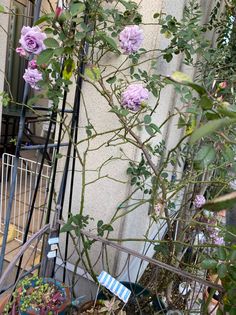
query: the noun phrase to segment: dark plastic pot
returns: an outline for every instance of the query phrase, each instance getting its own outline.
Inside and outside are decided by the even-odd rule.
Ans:
[[[158,314],[166,314],[166,308],[164,303],[163,302],[161,297],[157,296],[152,296],[151,292],[147,289],[142,287],[142,286],[137,283],[123,282],[121,282],[122,284],[128,288],[131,292],[130,300],[128,301],[132,301],[133,300],[135,304],[135,300],[142,301],[140,300],[144,297],[145,298],[150,297],[150,303],[153,305],[149,307],[152,307],[153,311],[157,312],[161,312]],[[106,298],[105,294],[102,292],[101,291],[98,295],[98,300],[105,300]]]
[[[60,282],[53,279],[47,278],[43,279],[44,284],[45,283],[52,283],[57,287],[58,291],[62,293],[65,299],[63,303],[56,309],[53,310],[53,314],[61,315],[65,315],[66,313],[65,311],[68,305],[70,305],[71,301],[71,297],[70,293],[69,288],[64,286],[64,284]],[[22,311],[20,307],[19,315],[38,315],[41,313],[31,308],[29,308],[25,311]],[[35,280],[32,280],[31,285],[29,288],[35,286],[36,282]],[[20,301],[20,305],[21,306],[23,302],[22,298]]]

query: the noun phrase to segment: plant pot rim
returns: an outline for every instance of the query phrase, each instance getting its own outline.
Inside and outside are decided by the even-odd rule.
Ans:
[[[63,292],[65,299],[61,305],[57,308],[54,309],[53,312],[60,312],[64,311],[67,306],[71,303],[71,296],[69,288],[63,283],[59,281],[52,278],[43,278],[44,283],[53,283],[59,290]],[[20,303],[19,310],[20,314],[25,313],[29,314],[30,315],[37,315],[39,314],[38,311],[31,308],[29,308],[24,311],[21,310],[21,299],[19,305]],[[32,282],[34,281],[33,279]],[[21,289],[20,287],[19,289]]]

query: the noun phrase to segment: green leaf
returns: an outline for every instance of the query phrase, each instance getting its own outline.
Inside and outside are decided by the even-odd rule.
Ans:
[[[224,116],[232,118],[236,118],[236,112],[232,111],[229,110],[223,107],[219,107],[218,110],[219,113]]]
[[[236,315],[236,307],[232,307],[229,312],[229,315]]]
[[[34,96],[29,99],[27,103],[28,106],[31,106],[38,102],[39,100],[45,97],[45,95],[43,94],[38,94]]]
[[[108,78],[106,81],[107,83],[112,84],[116,81],[116,76],[115,76]]]
[[[205,203],[204,205],[204,209],[210,210],[213,211],[219,211],[223,209],[226,209],[231,208],[235,205],[236,199],[236,192],[231,192],[233,193],[230,193],[214,199]]]
[[[55,156],[56,159],[60,159],[64,156],[60,153],[57,153]]]
[[[225,264],[221,264],[217,266],[217,272],[219,276],[220,280],[221,279],[225,278],[228,272],[227,270],[227,266]]]
[[[86,37],[86,33],[84,32],[77,32],[75,36],[76,40],[80,41],[81,40]]]
[[[188,82],[190,83],[185,84],[195,90],[199,95],[203,95],[206,94],[206,90],[201,86],[194,83]]]
[[[213,105],[213,101],[206,95],[202,95],[200,99],[200,102],[199,103],[202,108],[202,109],[207,110],[207,109],[211,109]]]
[[[213,146],[214,145],[205,145],[200,148],[200,149],[197,153],[194,160],[196,167],[201,168],[205,168],[215,160],[216,156],[215,150]]]
[[[52,34],[54,30],[52,28],[48,27],[44,29],[44,32],[47,34]]]
[[[87,76],[89,78],[94,81],[98,81],[101,77],[101,73],[100,69],[96,66],[89,66],[91,67],[86,67],[85,72],[85,76]]]
[[[54,13],[52,13],[44,15],[37,20],[34,24],[35,26],[48,21],[51,21],[54,17],[55,16]]]
[[[70,58],[66,60],[64,64],[63,74],[63,78],[67,80],[71,80],[70,79],[73,74],[73,72],[75,68],[75,64],[73,59]]]
[[[236,250],[233,250],[230,255],[230,259],[232,262],[236,262]]]
[[[156,132],[161,133],[160,129],[156,124],[152,123],[149,125],[155,132],[156,134]]]
[[[44,43],[47,47],[52,48],[57,48],[59,47],[59,43],[53,38],[46,38],[44,41]]]
[[[216,315],[224,315],[223,311],[219,308],[217,308]]]
[[[198,140],[213,133],[215,131],[223,127],[229,126],[230,125],[234,123],[236,123],[236,119],[222,118],[223,119],[219,119],[210,121],[198,129],[195,130],[192,134],[190,141],[191,144],[193,144]]]
[[[182,83],[192,82],[192,79],[186,74],[182,72],[178,71],[174,72],[171,76],[171,80],[172,78],[175,82]]]
[[[226,260],[227,255],[226,251],[223,247],[219,247],[217,251],[217,252],[219,259],[223,261]]]
[[[0,5],[0,13],[6,12],[5,11],[5,10],[4,6]]]
[[[152,127],[149,126],[151,125],[146,125],[145,128],[146,131],[150,136],[154,136],[155,134],[154,129],[153,131]]]
[[[64,50],[64,48],[62,47],[58,48],[56,48],[53,53],[54,56],[61,56],[63,54]]]
[[[202,261],[201,265],[203,269],[212,269],[216,268],[217,264],[217,261],[212,259],[206,259]]]
[[[47,49],[41,52],[37,59],[37,64],[40,65],[49,63],[49,62],[53,55],[54,51],[54,49],[50,48]]]
[[[112,38],[108,36],[103,32],[99,32],[99,34],[98,32],[99,36],[104,43],[107,44],[115,50],[118,51],[117,45],[113,38]]]
[[[82,13],[85,9],[85,5],[82,3],[72,3],[70,7],[70,11],[72,16],[74,16],[80,13]]]
[[[172,60],[173,56],[172,54],[168,53],[166,54],[164,54],[163,58],[167,61],[165,62],[169,62],[168,63]]]
[[[82,220],[83,222],[83,217],[79,214],[77,214],[71,217],[72,218],[72,222],[76,224],[77,226],[81,226]]]
[[[137,4],[134,2],[123,0],[119,0],[120,3],[128,10],[132,10],[136,8],[137,8]]]
[[[103,224],[103,220],[99,220],[97,223],[97,227],[101,227]]]
[[[201,95],[202,95],[206,94],[206,90],[202,87],[201,86],[196,84],[192,82],[192,80],[189,76],[184,73],[177,71],[173,73],[169,79],[177,83],[179,83],[183,85],[186,85],[192,88]]]
[[[151,121],[151,116],[149,115],[145,115],[144,118],[144,122],[145,124],[149,124]]]
[[[154,250],[158,253],[160,253],[165,256],[168,256],[169,255],[169,251],[168,244],[163,243],[159,243],[161,244],[158,244],[154,246]]]
[[[129,110],[124,108],[121,108],[119,112],[121,114],[119,115],[126,116],[129,114]]]
[[[71,231],[75,229],[76,228],[72,225],[68,223],[67,223],[61,228],[60,232],[62,233]]]

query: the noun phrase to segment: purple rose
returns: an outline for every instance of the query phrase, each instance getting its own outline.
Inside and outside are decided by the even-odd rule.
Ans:
[[[223,237],[217,236],[213,239],[213,243],[216,245],[220,246],[225,244],[224,239]]]
[[[204,196],[202,195],[196,195],[196,196],[193,203],[196,208],[200,208],[205,204],[206,200]]]
[[[27,54],[27,53],[22,47],[18,47],[17,46],[16,51],[21,57],[25,57]]]
[[[121,102],[122,106],[131,110],[135,111],[139,110],[140,107],[142,103],[146,102],[148,100],[149,94],[148,90],[145,88],[140,84],[130,84],[124,92],[122,93],[121,98]]]
[[[23,48],[23,49],[29,53],[32,53],[37,55],[40,54],[41,51],[45,49],[45,46],[43,42],[46,38],[46,34],[42,32],[40,28],[38,26],[32,27],[27,26],[26,28],[24,25],[21,31],[21,37],[19,41]]]
[[[36,60],[32,59],[34,60],[29,61],[28,66],[30,69],[37,69],[37,65]]]
[[[143,41],[143,30],[140,29],[139,26],[135,25],[131,26],[126,26],[123,30],[119,35],[120,46],[124,51],[125,54],[131,54],[137,51],[140,47]]]
[[[29,83],[32,88],[36,90],[38,90],[40,89],[38,85],[37,86],[38,81],[42,80],[42,73],[35,69],[34,69],[29,68],[25,70],[25,74],[23,76],[24,80],[28,83]]]

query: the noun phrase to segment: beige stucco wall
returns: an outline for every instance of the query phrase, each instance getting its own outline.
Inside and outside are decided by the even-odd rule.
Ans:
[[[118,179],[125,182],[125,185],[105,178],[87,187],[85,197],[85,214],[88,214],[94,218],[94,222],[91,222],[91,228],[95,227],[95,223],[101,219],[106,223],[109,222],[120,203],[127,198],[131,190],[130,181],[126,174],[128,162],[120,159],[111,162],[105,166],[102,175],[109,174],[110,177]],[[109,108],[104,100],[93,87],[85,83],[83,86],[83,97],[84,101],[81,109],[79,126],[83,127],[86,123],[86,118],[84,106],[86,106],[91,121],[99,133],[117,127],[117,119],[113,114],[108,112]],[[148,212],[149,208],[147,204],[125,216],[115,223],[115,232],[111,233],[111,237],[132,238],[142,238],[146,231],[149,223]],[[103,162],[111,157],[122,157],[121,147],[128,157],[134,160],[139,160],[140,156],[140,152],[135,147],[128,145],[116,146],[103,147],[88,154],[87,165],[87,170],[96,170]],[[141,3],[140,11],[144,17],[144,23],[152,21],[153,13],[163,11],[169,14],[175,15],[178,20],[182,17],[185,1],[181,0],[167,1],[148,0]],[[168,114],[177,104],[177,100],[176,95],[172,87],[168,86],[162,92],[160,104],[156,113],[153,117],[153,121],[159,124],[163,122]],[[166,47],[168,41],[165,37],[160,35],[159,27],[151,25],[141,26],[144,29],[145,39],[143,47],[147,49],[162,48]],[[165,75],[169,75],[177,70],[183,71],[182,64],[182,56],[175,56],[170,64],[160,59],[158,66],[158,73]],[[78,161],[76,165],[77,169],[75,180],[72,209],[72,213],[78,213],[81,199],[81,168]],[[171,128],[167,126],[163,133],[162,137],[167,140],[168,149],[173,147],[177,142],[181,134],[175,126],[176,122],[172,122]],[[109,256],[114,263],[114,271],[120,269],[124,262],[125,257],[117,253],[114,260],[113,254]],[[110,138],[109,136],[104,136],[91,141],[91,147],[95,148]],[[124,243],[124,245],[141,252],[144,244],[140,242]],[[110,64],[115,65],[120,64],[124,57],[119,57],[119,59],[112,57],[109,61]],[[86,181],[89,182],[96,178],[96,172],[87,172]],[[69,194],[69,189],[66,194],[64,213],[66,214],[69,202],[68,198]],[[68,97],[68,102],[73,104],[74,90],[72,90]],[[83,139],[84,135],[82,129],[79,129],[79,139]],[[79,151],[82,155],[86,146],[78,146]],[[150,230],[150,236],[154,236],[157,226]],[[64,161],[62,158],[60,162],[61,173],[64,168]],[[155,103],[155,99],[151,98],[149,103],[152,107]],[[139,136],[145,137],[145,131],[141,130]],[[146,71],[150,71],[150,64],[145,66]],[[134,197],[142,198],[141,193],[137,193]],[[70,181],[70,172],[68,175],[68,184]],[[94,247],[94,252],[98,251],[98,247]],[[162,237],[163,230],[158,237]],[[55,183],[60,184],[59,179]],[[59,189],[59,185],[57,185],[57,192]]]
[[[118,206],[128,195],[131,189],[129,179],[126,174],[128,163],[122,159],[115,159],[105,165],[102,171],[102,175],[107,175],[120,180],[120,182],[104,178],[87,186],[85,197],[85,214],[88,214],[95,219],[91,223],[90,227],[93,228],[98,219],[102,219],[105,223],[109,222]],[[79,129],[79,140],[86,138],[83,127],[87,124],[86,122],[85,105],[92,123],[98,132],[104,132],[114,128],[118,125],[114,114],[108,112],[109,108],[102,96],[97,93],[96,89],[84,82],[82,93],[83,97],[80,114]],[[107,135],[96,138],[91,143],[91,150],[88,155],[87,162],[87,166],[86,183],[93,181],[98,177],[95,171],[105,161],[112,157],[124,157],[121,148],[127,156],[135,160],[140,158],[140,152],[130,145],[116,146],[105,146],[93,151],[93,150],[109,140],[111,136]],[[148,206],[146,205],[124,217],[115,224],[116,229],[111,237],[128,237],[133,238],[138,237],[142,237],[145,232],[149,222],[148,211]],[[178,19],[182,17],[185,0],[142,0],[140,10],[144,17],[144,22],[152,20],[153,13],[163,11],[174,16]],[[179,106],[179,101],[172,87],[168,86],[162,91],[160,104],[153,120],[158,124],[162,123],[168,114],[175,106]],[[157,26],[150,25],[144,27],[145,37],[144,46],[146,49],[163,48],[168,44],[168,40],[163,36],[161,36]],[[157,72],[164,75],[169,75],[177,70],[187,72],[192,76],[195,72],[183,65],[181,55],[175,57],[170,64],[161,59],[159,59]],[[167,146],[170,150],[175,145],[181,135],[181,131],[176,128],[176,120],[171,120],[164,131],[162,136],[167,142]],[[74,213],[78,213],[81,199],[81,166],[77,160],[74,188],[72,211]],[[61,177],[64,167],[65,158],[59,159],[59,171],[56,181],[56,191],[59,191]],[[118,270],[124,261],[124,257],[113,253],[110,257],[114,262],[114,269]],[[0,69],[5,69],[5,49],[0,49]],[[126,243],[125,245],[142,252],[143,247],[143,243],[137,242],[130,244]],[[69,189],[67,189],[64,207],[64,217],[66,220],[66,214],[68,210],[69,198]],[[120,56],[117,60],[117,57],[112,57],[108,62],[114,65],[121,63],[124,57]],[[73,104],[75,88],[75,84],[67,98],[68,103]],[[0,38],[2,45],[6,45],[6,35],[0,28]],[[1,15],[1,25],[7,26],[7,15]],[[84,144],[78,146],[79,153],[82,155],[87,146]],[[206,10],[212,1],[201,1]],[[150,231],[150,237],[154,236],[157,228],[155,225]],[[0,91],[2,90],[3,84],[2,74],[0,72]],[[149,248],[146,253],[152,255],[153,249]],[[71,172],[68,172],[68,187],[70,182]],[[150,104],[154,105],[155,99],[151,97]],[[141,129],[140,137],[145,136],[145,132]],[[1,4],[7,4],[7,0],[0,0]],[[150,69],[150,65],[144,67],[148,72]],[[62,153],[66,154],[66,149],[62,149]],[[63,142],[68,141],[65,136]],[[140,198],[140,193],[135,196]],[[138,4],[140,0],[135,0]],[[63,248],[63,240],[61,244]]]

